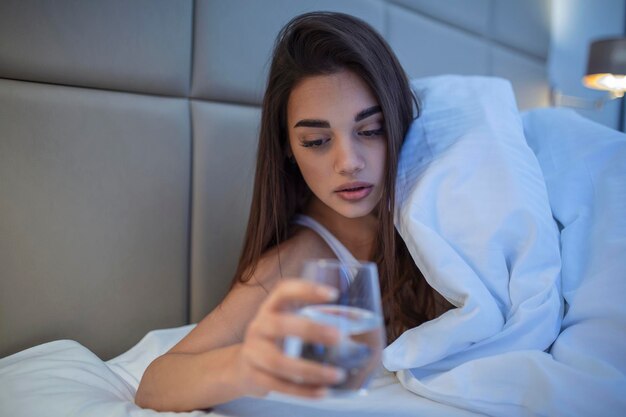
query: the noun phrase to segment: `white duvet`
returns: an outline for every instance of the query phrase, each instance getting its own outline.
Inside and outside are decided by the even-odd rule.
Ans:
[[[408,390],[437,401],[486,414],[508,416],[626,416],[626,135],[585,120],[572,111],[560,109],[536,110],[519,117],[509,82],[493,78],[442,76],[413,82],[424,103],[424,115],[412,125],[402,152],[400,166],[397,226],[415,260],[431,285],[458,307],[439,318],[409,331],[385,350],[384,364],[391,370],[398,370],[398,378]]]
[[[195,416],[478,416],[626,416],[626,219],[626,141],[624,135],[581,118],[571,111],[547,109],[533,111],[519,118],[508,82],[492,78],[443,76],[413,82],[424,104],[423,116],[414,123],[402,153],[398,180],[398,212],[396,224],[427,280],[457,307],[438,319],[408,331],[385,350],[384,365],[396,373],[377,378],[368,396],[310,402],[274,395],[264,399],[244,398],[210,410],[183,413]],[[106,363],[77,342],[65,340],[43,344],[0,360],[0,416],[142,416],[175,414],[139,409],[132,400],[145,366],[184,336],[193,326],[150,332],[136,347]]]

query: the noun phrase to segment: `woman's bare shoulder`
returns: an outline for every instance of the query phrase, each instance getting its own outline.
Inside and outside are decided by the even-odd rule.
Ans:
[[[245,328],[273,287],[279,283],[282,278],[289,278],[298,277],[303,261],[310,258],[333,257],[332,251],[316,233],[309,229],[302,227],[297,229],[292,237],[283,243],[266,251],[261,257],[249,279],[244,282],[237,282],[218,306],[202,320],[198,324],[186,337],[173,348],[170,352],[198,352],[205,351],[239,342],[243,339]]]
[[[258,263],[252,276],[256,282],[264,286],[273,287],[281,278],[292,277],[297,277],[305,260],[313,258],[330,258],[335,257],[333,252],[319,235],[310,229],[305,227],[298,227],[292,237],[279,245],[272,248],[264,253]]]

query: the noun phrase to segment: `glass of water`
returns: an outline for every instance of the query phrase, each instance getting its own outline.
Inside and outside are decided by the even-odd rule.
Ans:
[[[330,396],[337,396],[357,393],[364,394],[369,381],[380,367],[382,351],[385,344],[385,335],[377,268],[375,263],[369,262],[348,263],[329,259],[319,259],[305,262],[301,275],[304,279],[336,288],[339,294],[337,299],[327,304],[307,305],[298,309],[297,313],[319,323],[337,328],[341,336],[340,341],[336,346],[329,346],[306,342],[296,337],[285,338],[284,350],[287,355],[315,361],[345,369],[347,377],[344,381],[330,387]]]

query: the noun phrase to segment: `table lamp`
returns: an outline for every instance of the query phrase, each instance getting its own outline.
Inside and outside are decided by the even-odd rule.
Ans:
[[[589,51],[586,74],[583,78],[583,84],[589,88],[608,91],[613,98],[623,97],[626,87],[626,38],[610,38],[597,40],[591,43]]]

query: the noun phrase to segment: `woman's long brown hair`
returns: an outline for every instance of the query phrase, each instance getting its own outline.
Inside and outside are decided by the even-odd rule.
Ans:
[[[315,75],[330,74],[346,69],[360,76],[376,95],[384,116],[387,145],[384,185],[378,212],[379,228],[374,247],[373,257],[378,265],[382,297],[388,340],[393,341],[405,330],[436,317],[434,293],[413,261],[403,241],[395,229],[393,221],[398,154],[411,121],[419,114],[419,107],[410,89],[407,77],[391,49],[378,33],[365,22],[346,14],[327,12],[313,12],[296,17],[281,30],[276,41],[262,108],[262,116],[253,196],[244,244],[233,284],[250,280],[262,253],[288,239],[293,229],[291,221],[295,214],[302,211],[311,193],[297,167],[287,160],[287,103],[292,90],[303,78]]]

